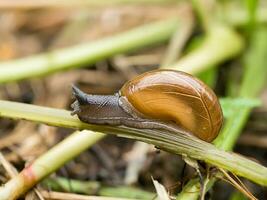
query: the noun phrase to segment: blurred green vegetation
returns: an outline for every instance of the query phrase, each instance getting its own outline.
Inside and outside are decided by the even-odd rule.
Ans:
[[[266,113],[266,103],[261,96],[266,87],[267,69],[267,2],[263,0],[248,0],[242,1],[238,0],[208,1],[203,0],[181,1],[134,1],[119,1],[109,2],[109,7],[102,2],[90,1],[76,3],[75,9],[88,13],[95,9],[95,13],[104,13],[103,8],[110,9],[112,15],[112,6],[118,6],[121,11],[134,7],[149,9],[154,10],[156,6],[161,7],[156,15],[163,16],[152,20],[142,20],[135,26],[126,25],[121,31],[105,36],[100,36],[92,41],[84,42],[59,49],[55,48],[46,48],[49,43],[53,43],[52,39],[44,45],[40,41],[40,50],[24,57],[18,55],[0,62],[0,89],[7,90],[12,86],[27,83],[31,84],[38,78],[44,81],[51,76],[62,73],[73,72],[79,68],[88,70],[101,71],[101,62],[106,62],[108,73],[116,72],[118,79],[127,74],[137,74],[148,70],[157,68],[181,70],[193,74],[201,79],[217,93],[224,110],[225,122],[219,135],[213,143],[217,148],[227,151],[232,151],[236,146],[237,142],[246,126],[252,111],[256,107]],[[146,192],[127,187],[107,188],[98,193],[104,196],[111,196],[146,199],[153,198],[153,193]],[[200,195],[199,188],[204,185],[198,178],[194,178],[185,185],[177,199],[198,199]],[[144,64],[139,66],[133,64],[121,65],[115,62],[117,56],[121,56],[128,62],[132,56],[146,57],[149,53],[159,59],[151,65]],[[13,37],[29,30],[29,38],[38,29],[26,20],[20,23]],[[212,177],[204,178],[210,190],[216,182],[216,174]],[[185,7],[186,12],[179,15],[172,14],[166,17],[166,10],[176,9],[180,12]],[[42,10],[42,6],[35,3],[29,3],[26,10],[19,11],[26,13],[37,7]],[[82,186],[90,188],[96,185],[72,181],[79,186],[76,192],[87,193],[78,189]],[[50,31],[55,32],[54,39],[61,26],[70,22],[66,21]],[[229,199],[245,199],[238,193],[233,193]],[[44,10],[56,6],[48,0]],[[57,7],[69,7],[67,1],[62,1]],[[61,186],[67,188],[65,179],[60,179]],[[0,47],[0,57],[8,51]],[[94,29],[102,20],[98,20],[90,29]],[[15,1],[14,5],[18,10],[21,4]],[[73,15],[71,23],[76,20]],[[161,63],[169,63],[162,67]],[[167,49],[171,49],[177,52],[171,52]],[[2,95],[9,100],[8,95]],[[53,182],[47,180],[56,188]],[[258,191],[252,186],[252,191]],[[190,194],[185,191],[195,191]],[[42,31],[50,32],[44,28]],[[7,3],[7,7],[13,6]],[[44,27],[50,27],[45,23]],[[63,84],[64,88],[69,87]],[[144,63],[149,63],[146,59]],[[186,26],[190,23],[191,27]],[[13,12],[9,10],[4,12]],[[24,25],[24,29],[20,29]]]

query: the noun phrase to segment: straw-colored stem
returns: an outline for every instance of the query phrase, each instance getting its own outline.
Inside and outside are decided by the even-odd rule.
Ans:
[[[51,149],[21,171],[20,174],[11,179],[4,187],[0,188],[0,194],[1,200],[7,200],[16,199],[27,191],[36,184],[42,179],[50,174],[59,168],[65,163],[69,160],[80,154],[81,152],[86,150],[89,147],[94,144],[105,136],[104,134],[85,130],[81,132],[77,131],[66,139],[61,142]]]

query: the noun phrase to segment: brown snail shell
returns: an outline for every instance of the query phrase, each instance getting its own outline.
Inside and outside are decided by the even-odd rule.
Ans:
[[[86,113],[90,112],[91,107],[97,110],[89,104],[75,104],[79,107],[74,111],[82,121],[93,123],[117,125],[124,125],[139,128],[158,128],[157,124],[171,123],[178,128],[181,128],[193,134],[197,137],[208,142],[212,141],[218,134],[223,122],[223,114],[218,99],[212,90],[201,81],[191,75],[183,72],[171,70],[154,70],[140,75],[124,84],[119,93],[113,96],[109,96],[108,100],[99,104],[104,105],[113,105],[109,108],[109,112],[105,111],[109,117],[110,121],[108,120],[103,121],[98,117],[99,121],[92,121],[90,117],[85,117]],[[82,95],[75,95],[79,102],[90,102],[86,100],[93,99],[95,95],[87,95],[86,99],[80,100]],[[84,113],[82,107],[88,111]],[[113,113],[111,107],[116,108]],[[79,113],[83,113],[83,116],[79,115]],[[152,123],[142,123],[147,121]],[[98,108],[99,111],[103,106]],[[100,98],[102,96],[96,95]],[[95,99],[93,102],[97,102]]]
[[[156,71],[147,72],[124,84],[121,90],[121,95],[126,97],[130,104],[142,114],[149,118],[160,119],[165,121],[170,120],[183,127],[187,130],[193,133],[202,140],[209,141],[213,140],[217,135],[221,127],[223,119],[222,111],[217,98],[213,91],[201,81],[186,73],[170,70],[154,70]]]

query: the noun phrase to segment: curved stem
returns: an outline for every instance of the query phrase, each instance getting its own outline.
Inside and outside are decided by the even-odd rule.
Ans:
[[[155,145],[161,149],[177,154],[188,156],[200,160],[202,160],[210,164],[230,171],[240,176],[242,176],[255,182],[262,185],[267,185],[267,169],[261,165],[243,157],[217,149],[212,145],[192,136],[181,134],[175,134],[163,131],[146,129],[137,129],[125,127],[104,126],[100,126],[83,123],[76,117],[71,116],[69,111],[49,108],[19,103],[4,101],[0,101],[0,116],[16,119],[24,119],[55,126],[59,126],[68,128],[83,129],[88,129],[109,134],[114,134],[119,136],[138,140]],[[0,193],[4,188],[0,192]]]

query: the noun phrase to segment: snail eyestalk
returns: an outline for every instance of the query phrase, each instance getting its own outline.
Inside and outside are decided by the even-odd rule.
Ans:
[[[87,97],[85,97],[89,94],[87,94],[82,91],[77,87],[74,85],[72,85],[72,92],[77,101],[82,105],[87,103]]]
[[[75,98],[78,101],[75,101],[75,102],[71,104],[71,108],[74,110],[71,112],[71,116],[72,115],[78,114],[81,110],[80,109],[80,105],[78,105],[82,102],[85,102],[84,95],[86,94],[82,92],[79,88],[74,85],[72,85],[72,93]]]

